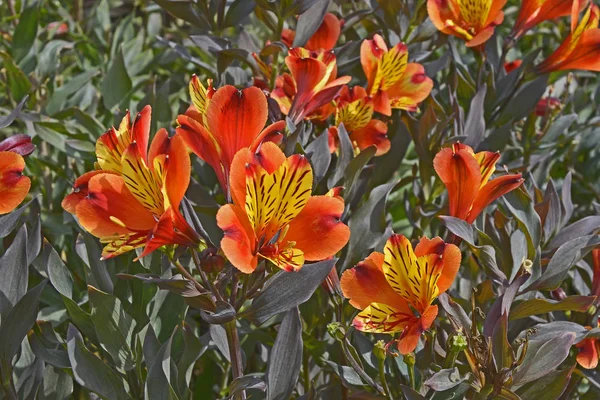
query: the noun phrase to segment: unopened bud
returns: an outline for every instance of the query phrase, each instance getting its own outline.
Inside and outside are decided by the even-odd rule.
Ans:
[[[588,309],[587,312],[588,315],[592,315],[592,316],[596,314],[597,310],[597,307],[595,305],[591,305]]]
[[[464,336],[462,332],[457,332],[451,339],[450,344],[451,350],[455,352],[459,352],[462,351],[468,347],[468,343],[465,336]]]
[[[204,271],[209,273],[213,272],[217,272],[221,271],[225,263],[224,258],[218,254],[218,250],[214,248],[208,248],[201,253],[200,260],[201,266]]]
[[[563,300],[566,298],[566,294],[564,290],[560,287],[550,292],[553,299],[558,300],[558,301]]]
[[[531,274],[533,266],[533,262],[531,260],[527,259],[525,259],[522,264],[523,269],[529,274]]]
[[[322,283],[323,288],[328,291],[332,295],[341,295],[341,289],[340,282],[336,267],[334,265],[328,275]]]
[[[345,340],[344,339],[345,335],[345,331],[340,322],[332,322],[327,325],[328,334],[339,341]]]
[[[374,348],[373,349],[373,353],[376,357],[377,359],[381,361],[385,360],[387,351],[387,346],[383,340],[378,340],[375,344]]]

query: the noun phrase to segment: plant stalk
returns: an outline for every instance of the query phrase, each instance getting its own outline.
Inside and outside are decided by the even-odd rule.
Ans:
[[[235,319],[234,321],[227,322],[224,326],[226,331],[228,344],[231,363],[231,368],[233,380],[237,379],[239,377],[243,376],[243,369],[241,347],[237,328]],[[235,400],[246,400],[246,392],[243,390],[234,396]]]

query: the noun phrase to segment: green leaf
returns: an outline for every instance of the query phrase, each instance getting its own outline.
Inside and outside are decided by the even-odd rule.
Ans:
[[[85,334],[86,338],[93,341],[93,342],[98,343],[95,328],[89,314],[82,310],[80,306],[73,300],[62,295],[62,299],[68,314],[70,317],[72,323],[80,330]]]
[[[498,118],[498,124],[500,125],[505,123],[512,119],[520,119],[532,112],[547,88],[548,75],[543,75],[534,80],[526,83],[525,83],[516,93]]]
[[[107,109],[111,109],[115,106],[123,101],[131,90],[133,86],[125,64],[122,48],[120,48],[116,53],[114,58],[109,65],[107,73],[103,79],[102,86],[103,104]]]
[[[125,400],[130,398],[127,392],[127,386],[124,380],[111,368],[99,358],[87,349],[79,332],[73,325],[69,324],[67,336],[67,345],[69,357],[72,367],[73,374],[77,382],[88,389],[108,399]]]
[[[4,66],[6,70],[6,74],[9,88],[13,99],[23,99],[31,90],[31,84],[28,78],[22,70],[16,65],[14,61],[8,53],[4,51],[0,51],[0,56],[4,61]]]
[[[556,311],[571,311],[586,312],[588,309],[594,302],[596,298],[595,296],[569,296],[564,299],[559,301],[544,299],[531,299],[523,301],[515,305],[510,314],[510,320],[514,320],[531,316],[548,313]]]
[[[307,301],[318,287],[323,281],[335,265],[338,259],[331,259],[312,264],[306,264],[303,268],[296,272],[291,272],[281,271],[268,281],[268,285],[253,301],[251,305],[245,310],[240,315],[253,321],[260,325],[273,316],[281,312],[289,310]]]
[[[37,398],[39,400],[66,400],[72,397],[73,391],[73,381],[70,375],[62,370],[51,365],[47,365],[43,373],[42,386],[38,389]]]
[[[526,235],[528,244],[528,256],[530,260],[534,260],[540,243],[541,235],[541,220],[534,208],[532,199],[526,194],[522,188],[519,188],[509,193],[504,196],[504,200],[506,205],[518,222],[519,227],[523,230]]]
[[[359,375],[350,366],[340,365],[332,361],[326,360],[327,365],[331,367],[335,373],[346,385],[357,386],[357,387],[366,386],[367,384],[363,382]]]
[[[44,239],[44,245],[41,260],[42,265],[45,267],[48,277],[53,287],[62,295],[72,299],[73,285],[73,278],[71,273],[54,248]]]
[[[518,389],[517,393],[522,400],[555,399],[559,399],[565,390],[569,382],[575,366],[568,368],[558,371],[553,371],[539,379],[525,385]]]
[[[19,118],[23,106],[29,97],[30,96],[25,96],[19,103],[16,108],[15,108],[6,116],[0,117],[0,129],[3,129],[7,127],[12,124],[15,119]],[[1,224],[2,219],[6,216],[0,216],[0,224],[5,230],[3,222]]]
[[[342,123],[338,128],[338,135],[340,144],[339,149],[339,154],[337,158],[333,175],[330,176],[328,180],[328,187],[332,188],[338,185],[344,176],[346,169],[354,157],[354,149],[348,133]]]
[[[256,5],[255,0],[236,0],[232,2],[228,9],[223,23],[223,27],[232,27],[237,25],[243,19],[251,15]]]
[[[479,89],[471,101],[469,112],[466,119],[463,133],[466,137],[464,143],[476,149],[482,141],[485,131],[486,126],[484,116],[484,102],[487,90],[486,84],[483,84]]]
[[[206,17],[200,13],[198,11],[194,3],[190,1],[174,0],[154,0],[158,5],[170,14],[185,21],[190,23],[195,26],[204,29],[210,24]]]
[[[37,35],[38,28],[39,12],[37,4],[34,3],[33,5],[26,8],[23,11],[20,15],[18,24],[14,31],[12,45],[12,53],[14,60],[18,63],[29,53]]]
[[[266,400],[286,400],[290,398],[298,379],[302,362],[303,343],[302,338],[302,322],[300,318],[300,314],[297,308],[292,308],[287,313],[282,322],[269,357],[267,368],[267,387]]]
[[[596,235],[588,235],[571,240],[560,246],[553,256],[540,277],[528,287],[528,290],[536,289],[539,290],[554,290],[560,285],[567,275],[570,268],[589,252],[592,248],[600,242],[600,238]]]
[[[3,317],[0,327],[0,359],[3,365],[10,365],[13,357],[18,351],[24,338],[35,323],[39,305],[39,299],[47,281],[44,280],[20,298],[13,308]]]
[[[331,162],[331,154],[329,150],[329,143],[327,131],[324,131],[315,139],[309,143],[305,150],[305,154],[312,166],[314,176],[313,183],[313,187],[316,187],[326,174]]]
[[[318,0],[299,17],[296,28],[296,34],[293,43],[293,47],[302,47],[318,29],[322,22],[327,12],[328,7],[330,3],[330,0]]]
[[[129,370],[135,367],[135,360],[131,349],[135,322],[130,315],[126,313],[121,302],[117,297],[101,291],[92,286],[88,286],[89,300],[92,307],[92,311],[91,318],[94,324],[98,339],[101,345],[112,357],[117,367]]]
[[[146,381],[145,399],[150,400],[173,400],[179,398],[176,393],[171,381],[171,375],[177,376],[177,369],[171,358],[171,348],[174,336],[176,332],[175,330],[168,341],[161,346],[152,363],[148,370],[148,375]]]
[[[569,353],[569,350],[575,340],[576,335],[573,333],[564,333],[560,334],[556,334],[550,339],[544,342],[530,340],[525,358],[522,364],[514,371],[514,376],[513,385],[517,386],[534,381],[544,376],[553,371],[565,360]]]
[[[196,361],[203,355],[207,348],[195,334],[191,326],[184,322],[182,325],[182,331],[184,342],[184,347],[182,355],[177,364],[179,393],[180,392],[184,398],[186,391],[189,391],[192,375]]]
[[[94,77],[98,74],[98,69],[92,69],[72,77],[62,86],[54,90],[50,97],[46,106],[46,113],[49,115],[53,115],[61,111],[68,97],[78,91]]]
[[[78,255],[84,262],[87,267],[86,270],[87,282],[105,292],[112,293],[114,288],[112,280],[106,266],[106,264],[101,258],[101,250],[97,243],[96,239],[87,233],[83,233],[78,236],[75,247]]]
[[[229,395],[233,396],[243,390],[252,389],[257,389],[262,391],[266,391],[266,384],[264,380],[260,374],[250,374],[239,377],[232,381],[228,388]]]
[[[19,230],[14,240],[0,259],[0,276],[3,276],[0,280],[0,313],[4,316],[25,294],[27,290],[28,279],[27,246],[27,229],[24,224]]]
[[[444,391],[452,388],[458,385],[462,382],[468,377],[465,376],[461,377],[460,373],[456,367],[453,368],[443,369],[435,373],[424,382],[423,384],[431,388],[437,392]]]

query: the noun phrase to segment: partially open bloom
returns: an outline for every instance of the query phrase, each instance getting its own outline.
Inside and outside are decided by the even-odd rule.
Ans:
[[[506,3],[506,0],[428,0],[427,6],[429,17],[438,30],[446,34],[453,35],[466,41],[466,47],[473,47],[478,46],[484,43],[493,35],[495,27],[503,22],[504,16],[502,9]]]
[[[392,109],[402,109],[410,111],[417,111],[419,103],[429,96],[433,86],[433,81],[426,75],[423,65],[416,63],[408,63],[408,52],[406,44],[400,43],[388,50],[386,43],[380,35],[375,34],[371,40],[364,40],[361,46],[361,63],[368,82],[367,93],[373,100],[374,111],[390,116]]]
[[[599,26],[600,9],[594,3],[590,5],[578,23],[578,9],[574,6],[571,24],[571,32],[559,47],[545,60],[536,66],[536,71],[540,73],[547,73],[555,71],[577,69],[581,70],[600,71],[600,32]]]
[[[531,28],[544,21],[551,20],[561,17],[570,15],[573,7],[573,0],[522,0],[521,7],[513,29],[513,38],[518,38]],[[581,1],[579,11],[585,6],[586,1]]]
[[[524,180],[521,174],[504,175],[494,179],[490,179],[496,168],[494,163],[501,157],[499,153],[484,151],[475,154],[471,147],[457,142],[450,148],[442,149],[434,158],[434,169],[446,187],[449,200],[449,215],[473,223],[479,214],[493,201],[521,185]]]
[[[228,180],[231,164],[234,156],[240,149],[245,148],[255,151],[263,140],[285,128],[285,122],[281,121],[271,125],[264,129],[268,116],[268,108],[265,94],[259,89],[255,87],[250,87],[240,91],[232,86],[225,86],[212,93],[204,89],[197,79],[193,79],[190,85],[190,91],[195,109],[177,117],[180,126],[176,129],[177,135],[182,137],[187,146],[199,157],[212,167],[225,193],[228,193]]]
[[[416,347],[421,334],[433,324],[438,312],[438,306],[431,303],[451,286],[458,271],[461,260],[460,250],[454,244],[447,244],[439,237],[432,239],[423,237],[414,249],[408,239],[402,235],[394,234],[388,240],[384,249],[384,253],[374,252],[355,267],[344,272],[341,279],[341,286],[345,297],[349,298],[351,306],[362,310],[354,319],[353,324],[355,328],[364,332],[387,333],[393,334],[402,332],[398,341],[398,349],[403,355],[412,352]]]
[[[351,80],[351,76],[337,77],[336,57],[331,51],[312,51],[302,48],[295,48],[290,50],[285,60],[291,75],[285,74],[277,78],[276,87],[270,96],[277,101],[283,113],[287,115],[295,124],[299,123],[302,119],[314,117],[324,120],[328,115],[319,114],[310,116],[321,107],[328,105],[338,94],[342,87]],[[334,111],[332,106],[330,112]]]
[[[65,210],[75,215],[84,229],[100,239],[105,245],[102,256],[107,259],[139,247],[146,246],[140,258],[165,245],[180,245],[195,248],[202,240],[180,214],[179,207],[189,184],[191,169],[190,159],[184,141],[178,136],[170,138],[166,130],[162,129],[157,132],[148,150],[151,108],[147,105],[137,116],[131,126],[129,113],[124,117],[118,129],[112,128],[98,139],[96,148],[99,170],[86,173],[75,181],[72,192],[63,200],[62,205]]]
[[[293,155],[287,158],[275,144],[268,142],[261,145],[256,154],[245,147],[236,154],[232,163],[230,180],[233,203],[221,207],[217,215],[218,226],[225,232],[221,244],[222,250],[231,263],[242,272],[251,273],[255,269],[260,258],[269,260],[279,267],[287,271],[295,271],[300,269],[306,261],[319,261],[332,256],[346,244],[349,238],[349,229],[340,219],[344,210],[344,203],[341,199],[331,196],[311,196],[313,178],[312,169],[307,159],[301,155]]]
[[[18,206],[26,197],[30,189],[31,183],[30,179],[22,174],[25,167],[25,162],[23,157],[29,155],[35,148],[29,136],[22,134],[12,136],[0,142],[0,214],[5,214],[10,212]]]
[[[587,338],[574,345],[580,350],[576,358],[578,364],[582,367],[586,369],[594,369],[598,366],[598,362],[600,350],[600,340],[597,338]],[[586,326],[586,329],[591,330],[591,326]],[[600,322],[596,325],[600,328]]]
[[[365,89],[357,85],[351,89],[346,86],[344,86],[337,101],[336,115],[335,120],[335,126],[329,128],[328,132],[330,141],[330,151],[334,152],[337,148],[338,138],[338,126],[343,123],[355,148],[363,150],[371,146],[377,146],[376,156],[383,155],[389,151],[391,144],[387,136],[388,127],[386,123],[380,120],[373,118],[374,108],[372,100],[367,94]]]
[[[308,50],[323,50],[328,51],[333,49],[341,33],[341,29],[344,21],[337,18],[333,13],[327,13],[324,17],[323,21],[317,30],[308,40],[303,47]],[[292,47],[295,36],[295,31],[288,29],[282,30],[281,41],[289,47]]]

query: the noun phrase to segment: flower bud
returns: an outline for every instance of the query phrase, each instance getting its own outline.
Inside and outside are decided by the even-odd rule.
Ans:
[[[22,156],[26,156],[30,154],[35,150],[35,145],[31,144],[31,139],[28,135],[22,134],[18,134],[7,138],[0,142],[0,151],[11,151],[21,155]]]
[[[381,361],[385,360],[387,351],[387,346],[383,340],[378,340],[375,344],[374,348],[373,349],[373,353],[376,357],[377,359]]]
[[[225,263],[224,258],[218,254],[218,250],[214,248],[208,248],[201,253],[200,260],[201,266],[203,270],[209,273],[213,272],[217,272],[221,271]]]
[[[564,300],[566,297],[566,295],[563,289],[559,287],[560,288],[554,289],[556,290],[551,291],[552,298],[556,300]]]

